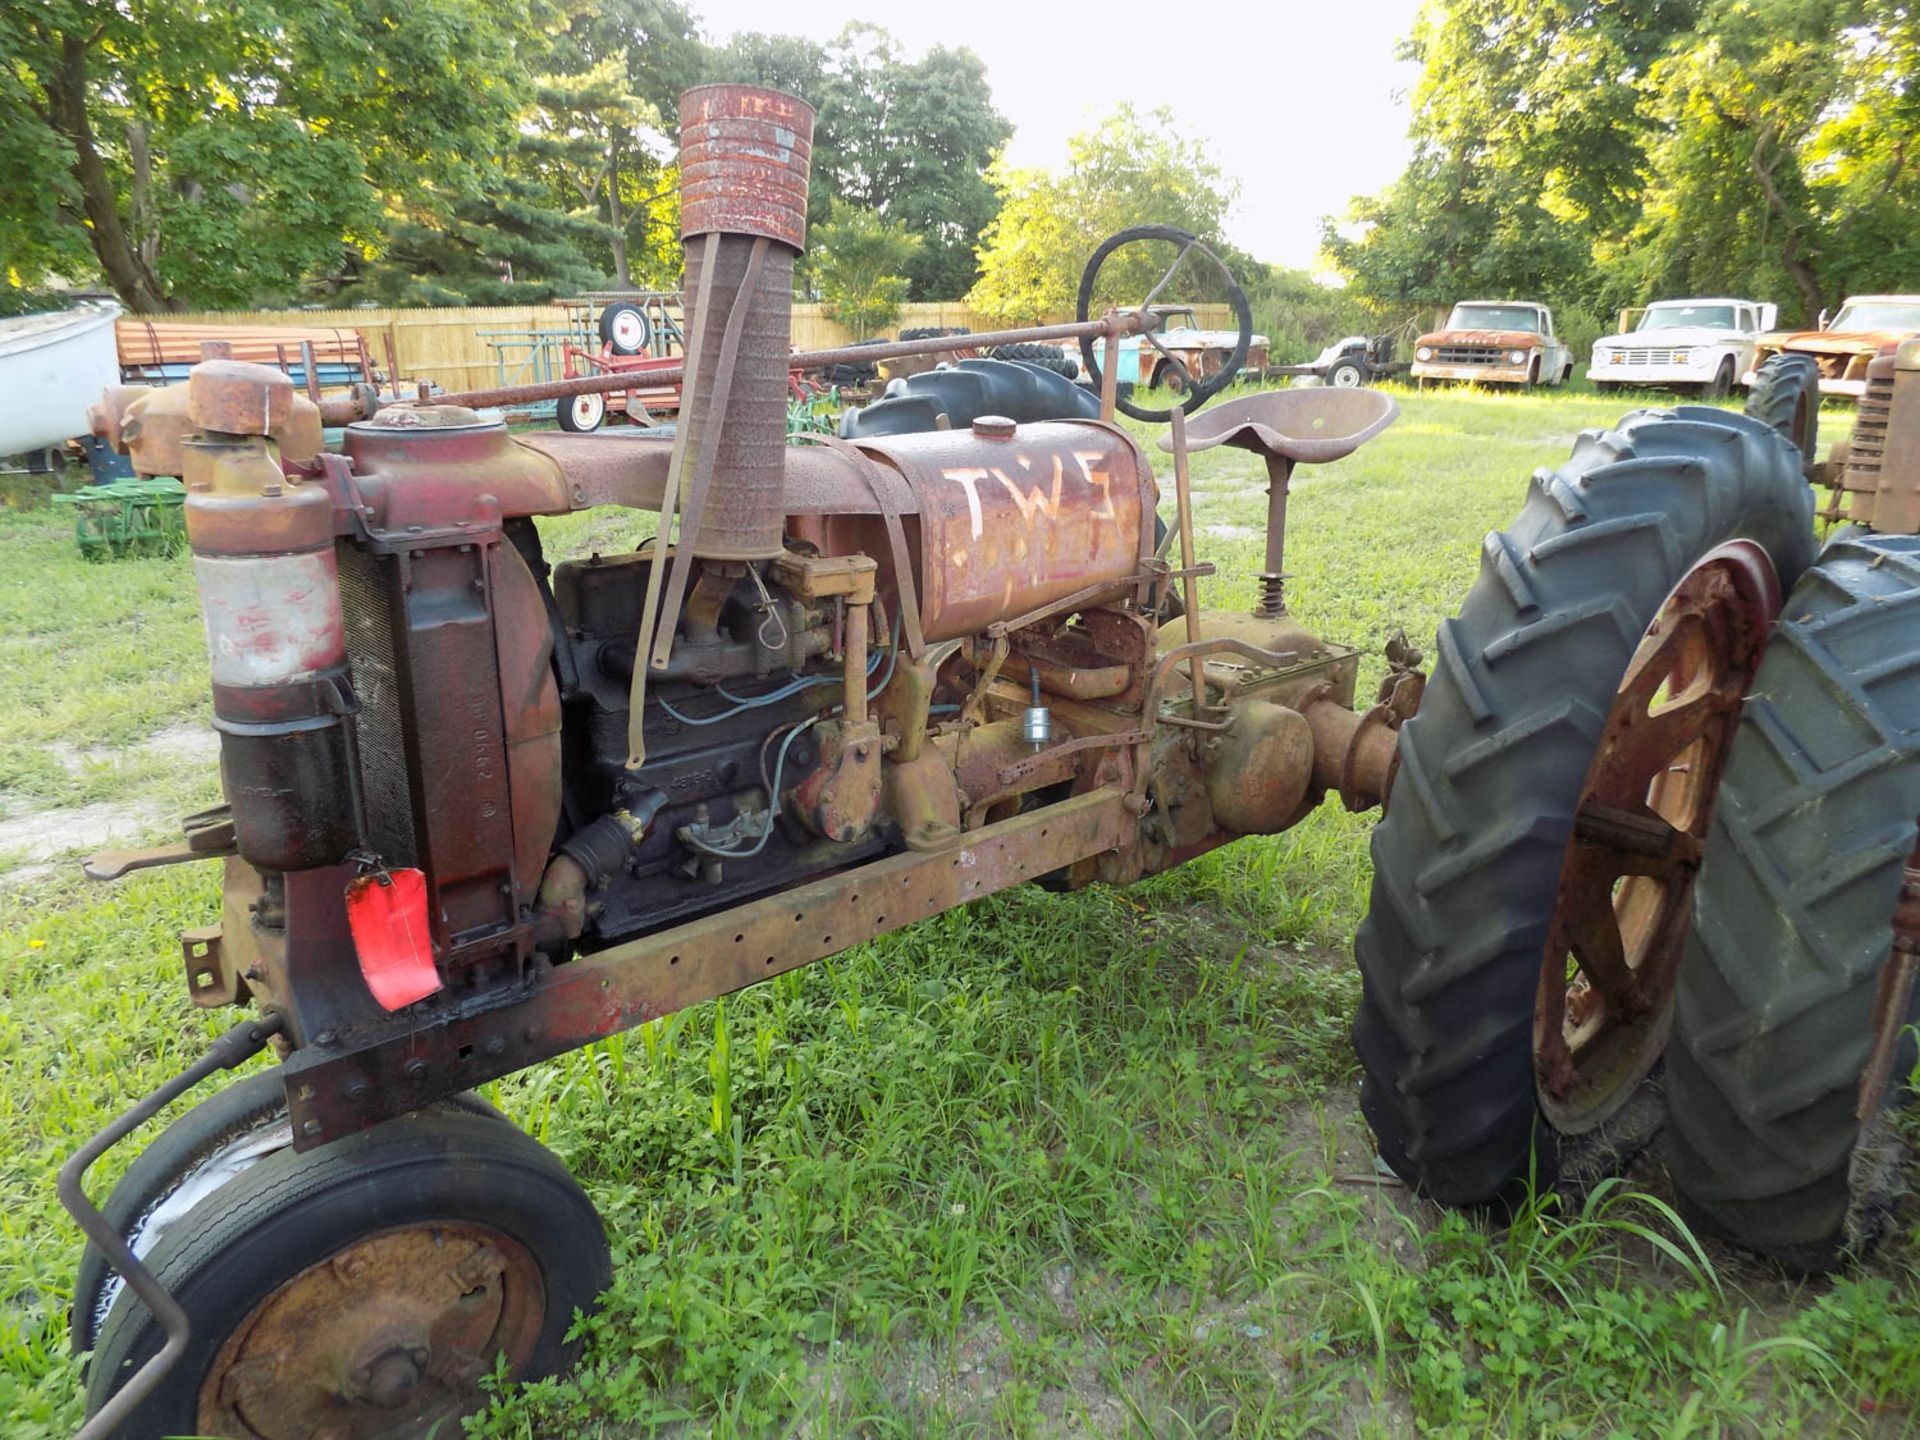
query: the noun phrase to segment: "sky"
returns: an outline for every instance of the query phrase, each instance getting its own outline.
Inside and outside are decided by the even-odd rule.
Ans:
[[[709,40],[744,31],[797,34],[828,43],[848,21],[865,20],[889,30],[911,59],[940,44],[969,47],[984,61],[996,106],[1015,127],[1009,155],[1017,166],[1064,165],[1067,140],[1125,98],[1144,111],[1166,104],[1183,132],[1206,141],[1221,168],[1241,185],[1226,237],[1260,260],[1313,269],[1321,215],[1341,215],[1353,195],[1376,192],[1398,175],[1408,157],[1408,99],[1419,69],[1394,57],[1398,41],[1410,31],[1419,0],[1266,0],[1063,3],[1059,0],[970,0],[965,5],[911,0],[836,0],[796,5],[790,0],[693,0]]]

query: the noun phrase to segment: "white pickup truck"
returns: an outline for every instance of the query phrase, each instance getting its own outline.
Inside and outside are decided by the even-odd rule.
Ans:
[[[1658,300],[1639,314],[1637,327],[1626,328],[1633,311],[1622,313],[1622,332],[1595,341],[1588,375],[1596,389],[1603,391],[1622,386],[1664,387],[1716,398],[1724,397],[1752,367],[1756,340],[1775,323],[1776,305],[1726,297]]]

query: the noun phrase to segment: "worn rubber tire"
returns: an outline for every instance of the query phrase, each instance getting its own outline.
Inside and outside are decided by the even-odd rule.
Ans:
[[[287,1114],[284,1086],[279,1068],[258,1071],[221,1089],[171,1122],[140,1152],[99,1207],[107,1222],[125,1237],[203,1161],[231,1143],[275,1123]],[[76,1271],[69,1329],[71,1347],[76,1355],[91,1350],[95,1339],[96,1308],[112,1274],[103,1253],[90,1241],[84,1248]],[[480,1095],[464,1091],[437,1106],[506,1121],[504,1116]]]
[[[1920,537],[1861,537],[1830,544],[1789,597],[1733,742],[1698,881],[1669,1054],[1668,1166],[1689,1211],[1745,1245],[1806,1273],[1829,1269],[1871,1242],[1886,1219],[1898,1150],[1881,1119],[1863,1126],[1855,1116],[1877,987],[1890,955],[1893,915],[1920,814]]]
[[[607,396],[600,394],[590,394],[582,396],[561,397],[555,403],[555,420],[559,429],[571,433],[591,433],[603,427],[608,414]]]
[[[1817,461],[1818,421],[1820,402],[1818,364],[1810,356],[1782,353],[1770,357],[1757,372],[1743,408],[1745,414],[1775,428],[1800,450],[1803,474],[1810,476]]]
[[[547,1293],[540,1331],[523,1379],[560,1372],[575,1351],[565,1340],[576,1310],[590,1309],[612,1276],[604,1227],[583,1191],[555,1158],[517,1128],[477,1115],[421,1111],[305,1154],[285,1150],[263,1161],[222,1191],[222,1206],[202,1224],[168,1234],[149,1256],[149,1266],[193,1320],[193,1335],[181,1360],[116,1433],[119,1440],[147,1440],[196,1433],[199,1386],[228,1336],[278,1286],[345,1246],[386,1229],[441,1220],[485,1224],[521,1242],[539,1263]],[[123,1291],[104,1323],[88,1378],[88,1413],[93,1415],[160,1346],[163,1333],[136,1297]]]
[[[1536,473],[1516,524],[1485,541],[1480,572],[1457,617],[1439,628],[1434,673],[1418,713],[1401,731],[1391,805],[1372,837],[1374,873],[1370,911],[1355,940],[1364,991],[1353,1034],[1365,1074],[1361,1103],[1388,1164],[1419,1193],[1448,1204],[1510,1203],[1561,1173],[1561,1141],[1538,1111],[1531,1045],[1535,997],[1575,808],[1620,680],[1640,639],[1677,581],[1712,548],[1740,536],[1760,543],[1788,585],[1812,559],[1812,498],[1789,449],[1772,430],[1722,411],[1686,407],[1630,414],[1615,431],[1583,433],[1565,466]]]
[[[617,301],[605,306],[599,318],[599,334],[612,353],[619,355],[636,355],[648,350],[652,337],[652,326],[643,307],[630,303]],[[623,340],[617,332],[624,327],[629,333]]]
[[[1062,346],[1023,342],[993,347],[987,352],[988,358],[1013,361],[1023,361],[1043,367],[1070,380],[1077,379],[1080,372],[1078,362],[1070,357]]]

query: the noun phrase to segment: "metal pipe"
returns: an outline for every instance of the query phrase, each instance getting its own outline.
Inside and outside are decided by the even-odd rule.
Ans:
[[[975,349],[1014,343],[1137,335],[1157,327],[1160,318],[1125,309],[1100,319],[961,336],[936,337],[868,346],[852,346],[792,354],[788,359],[789,370],[811,370],[833,365],[880,361],[951,350],[960,345]],[[478,408],[529,404],[537,401],[628,390],[637,382],[634,371],[615,371],[533,384],[435,395],[430,403]],[[682,383],[685,373],[684,365],[640,372],[648,388]]]
[[[108,1150],[182,1094],[218,1070],[233,1069],[259,1052],[284,1025],[284,1016],[276,1012],[247,1019],[223,1034],[197,1061],[129,1108],[70,1157],[59,1172],[57,1188],[62,1205],[167,1333],[164,1345],[76,1432],[76,1440],[108,1440],[179,1362],[192,1336],[189,1317],[84,1193],[85,1172]]]
[[[1191,504],[1189,453],[1186,438],[1186,417],[1183,407],[1175,405],[1170,412],[1175,475],[1177,513],[1183,569],[1182,582],[1187,639],[1190,646],[1201,640],[1195,571],[1195,548]],[[1193,715],[1199,719],[1206,708],[1204,666],[1197,655],[1188,661],[1193,691]]]

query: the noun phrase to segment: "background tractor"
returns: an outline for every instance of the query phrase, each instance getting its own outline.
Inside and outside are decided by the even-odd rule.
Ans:
[[[214,360],[152,398],[109,395],[100,422],[144,474],[180,476],[208,643],[225,804],[163,850],[96,856],[92,873],[217,859],[225,873],[222,922],[182,940],[192,1001],[251,1012],[206,1055],[82,1148],[62,1173],[62,1197],[89,1236],[73,1309],[73,1344],[90,1355],[88,1435],[428,1435],[484,1402],[483,1378],[553,1374],[611,1270],[594,1207],[553,1157],[474,1096],[472,1087],[1021,883],[1122,885],[1301,820],[1331,795],[1356,812],[1393,801],[1374,838],[1375,904],[1359,939],[1366,1110],[1389,1162],[1427,1195],[1477,1204],[1588,1165],[1623,1141],[1674,1020],[1675,975],[1712,799],[1781,596],[1812,562],[1812,500],[1794,444],[1766,421],[1684,406],[1583,436],[1566,467],[1536,475],[1515,527],[1487,539],[1479,581],[1437,638],[1433,681],[1399,638],[1373,695],[1356,698],[1360,651],[1309,632],[1288,609],[1284,547],[1293,467],[1344,458],[1396,418],[1391,396],[1334,388],[1256,394],[1202,410],[1234,378],[1254,339],[1244,293],[1223,279],[1239,330],[1164,410],[1119,396],[1121,343],[1161,325],[1161,305],[1115,304],[1113,273],[1146,277],[1141,296],[1225,270],[1190,234],[1157,225],[1120,233],[1093,254],[1074,323],[970,337],[977,347],[1077,341],[1096,401],[1027,361],[981,360],[913,380],[844,436],[786,436],[787,371],[847,361],[848,351],[789,356],[791,269],[802,248],[811,112],[790,95],[720,84],[681,97],[687,336],[675,433],[511,434],[472,407],[574,396],[625,383],[602,375],[335,414],[269,371]],[[1201,609],[1188,457],[1217,445],[1259,456],[1268,484],[1265,557],[1249,612]],[[98,1156],[198,1082],[272,1047],[279,1066],[216,1094],[163,1130],[96,1210],[82,1184]],[[655,516],[655,537],[626,554],[551,555],[538,520],[604,506]],[[1166,426],[1171,521],[1148,453],[1114,413]],[[875,362],[952,346],[936,336],[852,351]],[[1142,245],[1172,252],[1166,266],[1106,262]],[[321,448],[321,422],[348,422],[339,452]]]

